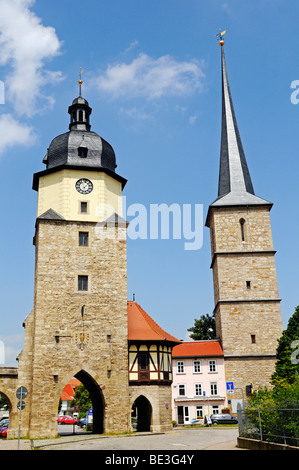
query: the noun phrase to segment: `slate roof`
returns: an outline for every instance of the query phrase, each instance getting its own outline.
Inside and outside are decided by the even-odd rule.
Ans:
[[[251,205],[268,205],[272,206],[272,203],[255,195],[243,147],[241,140],[234,110],[227,74],[226,64],[223,46],[221,46],[222,89],[222,122],[219,177],[218,194],[218,198],[209,207],[222,206]]]
[[[45,212],[38,217],[37,219],[50,220],[65,220],[63,216],[62,216],[52,209],[51,208]]]
[[[127,181],[115,172],[116,166],[116,158],[114,150],[110,144],[95,132],[90,130],[89,118],[92,110],[85,99],[80,96],[73,100],[72,104],[68,109],[70,116],[69,131],[55,137],[51,142],[44,157],[43,162],[46,166],[46,170],[34,174],[33,183],[33,189],[38,191],[38,183],[39,177],[57,171],[64,169],[74,169],[100,171],[105,172],[117,180],[121,181],[124,188]],[[82,155],[82,148],[87,152]],[[84,118],[80,117],[84,112]]]

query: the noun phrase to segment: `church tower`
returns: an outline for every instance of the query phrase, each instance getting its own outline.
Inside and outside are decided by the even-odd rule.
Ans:
[[[128,376],[127,276],[126,243],[126,223],[122,216],[122,191],[127,181],[115,172],[116,164],[115,154],[112,146],[96,133],[91,131],[90,117],[92,110],[82,96],[80,83],[80,94],[68,109],[70,116],[69,131],[53,138],[43,162],[47,168],[33,175],[33,188],[38,194],[36,228],[34,242],[36,253],[35,272],[34,307],[25,322],[25,346],[19,357],[19,382],[29,390],[22,419],[22,433],[31,437],[56,436],[59,400],[63,389],[72,377],[76,377],[88,388],[93,404],[93,425],[95,434],[106,431],[123,432],[129,429],[130,418]]]
[[[222,125],[218,198],[209,206],[206,224],[210,230],[215,309],[216,333],[222,344],[225,360],[226,380],[234,383],[235,389],[245,390],[246,385],[252,384],[253,388],[270,384],[271,376],[274,370],[277,341],[282,332],[282,326],[280,306],[270,220],[271,203],[255,195],[238,128],[229,87],[224,51],[224,38],[220,36],[222,75]],[[243,397],[239,390],[232,398]]]

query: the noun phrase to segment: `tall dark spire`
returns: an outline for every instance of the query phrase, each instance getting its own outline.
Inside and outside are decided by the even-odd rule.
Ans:
[[[218,198],[211,206],[226,205],[262,205],[271,203],[256,196],[255,195],[241,140],[238,128],[228,81],[225,57],[224,52],[224,41],[222,36],[220,36],[221,56],[222,80],[222,123],[219,179]]]

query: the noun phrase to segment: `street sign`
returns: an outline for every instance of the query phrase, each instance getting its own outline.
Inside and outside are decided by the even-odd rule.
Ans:
[[[93,422],[93,408],[90,408],[88,412],[87,413],[87,424],[92,424]]]
[[[227,388],[227,392],[229,393],[233,393],[234,391],[234,382],[227,382],[226,384]]]
[[[23,410],[25,407],[25,403],[22,399],[22,401],[19,401],[17,405],[17,407],[19,410]]]
[[[17,389],[16,396],[19,400],[22,399],[26,398],[27,394],[28,396],[28,390],[24,387],[22,386]]]
[[[18,450],[20,450],[20,439],[21,421],[21,412],[25,407],[25,402],[22,400],[26,398],[28,394],[28,390],[24,386],[20,386],[17,390],[16,392],[16,396],[19,400],[17,407],[19,410],[19,421],[18,440]]]

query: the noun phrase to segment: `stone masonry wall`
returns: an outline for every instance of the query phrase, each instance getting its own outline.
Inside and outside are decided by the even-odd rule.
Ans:
[[[30,392],[26,401],[28,429],[24,429],[24,434],[29,433],[31,437],[55,436],[57,432],[57,417],[59,398],[64,387],[76,373],[83,371],[87,373],[102,391],[105,406],[104,415],[104,430],[118,432],[127,431],[129,424],[127,325],[127,305],[126,228],[118,227],[119,237],[113,236],[114,226],[109,226],[102,230],[94,223],[55,221],[38,221],[35,240],[36,250],[36,261],[34,309],[26,321],[25,338],[25,347],[20,357],[19,374]],[[78,290],[78,275],[88,275],[89,287],[87,292]],[[89,235],[89,247],[78,246],[78,231],[87,231]],[[81,309],[84,304],[84,314],[82,319]]]
[[[151,385],[140,385],[136,386],[129,386],[130,400],[130,408],[131,410],[135,400],[141,395],[148,399],[152,407],[152,415],[151,426],[150,430],[153,432],[164,432],[172,430],[172,395],[171,386]]]
[[[244,388],[250,382],[263,386],[270,383],[270,379],[274,369],[277,341],[282,332],[282,324],[273,245],[269,212],[269,207],[239,207],[213,208],[210,213],[209,224],[211,236],[212,263],[214,286],[216,329],[217,335],[221,340],[225,358],[225,365],[227,381],[234,381]],[[243,228],[243,238],[240,222],[242,218],[244,222]]]

